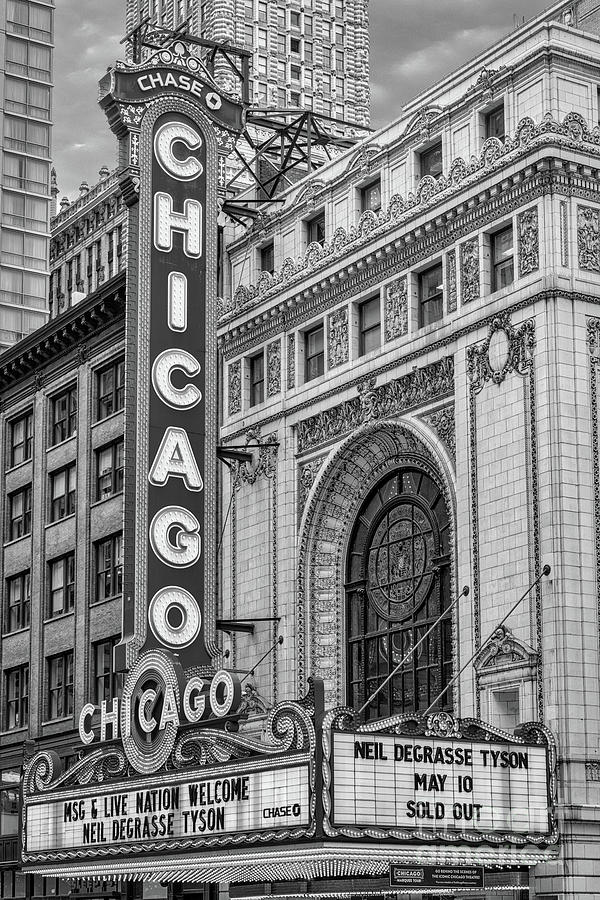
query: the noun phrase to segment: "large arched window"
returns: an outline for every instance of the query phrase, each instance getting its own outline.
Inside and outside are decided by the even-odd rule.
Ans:
[[[348,700],[354,708],[360,708],[449,604],[449,567],[450,559],[448,511],[440,488],[430,476],[416,467],[407,467],[392,472],[373,489],[361,508],[352,531],[346,571],[347,630],[349,638],[348,657]],[[451,678],[451,617],[450,613],[415,652],[412,657],[368,706],[364,714],[368,720],[401,713],[424,712]],[[451,709],[452,699],[450,689],[438,703],[438,708]]]

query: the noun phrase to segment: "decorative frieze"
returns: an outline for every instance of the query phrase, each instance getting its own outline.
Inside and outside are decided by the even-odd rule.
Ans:
[[[478,299],[480,295],[479,253],[479,245],[478,238],[476,237],[463,243],[460,247],[460,261],[461,293],[462,303],[464,304]]]
[[[271,343],[267,346],[267,396],[271,397],[281,392],[281,342],[278,340]]]
[[[453,407],[446,407],[422,417],[424,421],[435,431],[445,446],[454,461],[456,453],[455,444],[455,419]]]
[[[446,257],[447,294],[447,313],[455,312],[457,308],[457,294],[458,296],[457,286],[456,251],[454,249],[449,251]]]
[[[526,321],[517,327],[513,326],[509,318],[508,312],[501,312],[491,322],[486,340],[482,343],[468,348],[467,357],[467,372],[474,390],[479,391],[488,380],[497,384],[501,383],[509,373],[514,371],[523,375],[530,366],[535,346],[535,325],[532,319]]]
[[[519,276],[524,277],[539,269],[539,238],[538,211],[536,207],[521,213],[517,216],[518,246],[518,254]]]
[[[591,271],[600,272],[600,210],[593,207],[578,205],[577,210],[577,239],[579,267]]]
[[[229,365],[228,372],[228,407],[229,415],[235,415],[241,412],[241,360],[237,360]]]
[[[454,390],[454,366],[452,357],[448,356],[378,387],[368,380],[358,396],[299,422],[297,426],[298,451],[302,453],[356,429],[367,421],[388,418],[402,414],[408,410],[443,397],[452,395]]]
[[[384,287],[384,341],[390,341],[406,335],[408,331],[408,297],[407,276],[402,276]]]
[[[323,463],[324,457],[320,457],[306,463],[300,467],[299,474],[298,507],[299,517],[303,510],[311,488]]]
[[[349,336],[348,313],[347,307],[343,307],[328,317],[328,336],[327,340],[328,366],[330,370],[347,362],[349,357]]]
[[[295,374],[296,376],[295,367],[295,334],[288,335],[287,344],[287,386],[289,390],[293,390],[295,387]]]

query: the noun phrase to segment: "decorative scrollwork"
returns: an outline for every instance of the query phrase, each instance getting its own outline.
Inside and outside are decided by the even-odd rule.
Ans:
[[[440,711],[427,716],[427,725],[426,736],[445,738],[460,738],[461,734],[458,724],[458,720],[451,714],[443,711]]]
[[[23,780],[23,788],[25,796],[71,786],[84,785],[124,776],[129,770],[128,762],[123,751],[116,746],[110,745],[93,751],[79,760],[65,772],[62,771],[62,764],[55,751],[42,751],[34,756],[26,767]]]

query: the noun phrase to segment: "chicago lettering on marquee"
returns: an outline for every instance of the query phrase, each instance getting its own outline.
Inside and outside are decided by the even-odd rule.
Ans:
[[[126,334],[126,399],[123,641],[117,649],[118,669],[130,669],[141,654],[158,649],[176,655],[181,668],[210,672],[216,652],[215,634],[216,502],[216,378],[217,180],[220,160],[230,152],[243,123],[242,103],[223,93],[181,40],[137,66],[120,63],[101,81],[101,103],[120,142],[122,191],[129,208]]]

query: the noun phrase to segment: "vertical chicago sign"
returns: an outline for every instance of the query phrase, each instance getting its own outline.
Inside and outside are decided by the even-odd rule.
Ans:
[[[217,178],[242,126],[242,105],[221,91],[183,41],[176,41],[138,66],[119,64],[101,81],[101,103],[120,142],[121,186],[129,209],[126,334],[126,483],[124,523],[124,593],[123,640],[118,661],[120,669],[135,666],[130,678],[143,670],[142,659],[150,654],[160,671],[164,661],[163,681],[183,668],[208,671],[214,654],[215,607],[216,451],[216,368]],[[156,656],[156,650],[178,655],[176,665],[168,657]],[[138,701],[144,705],[143,678]]]

